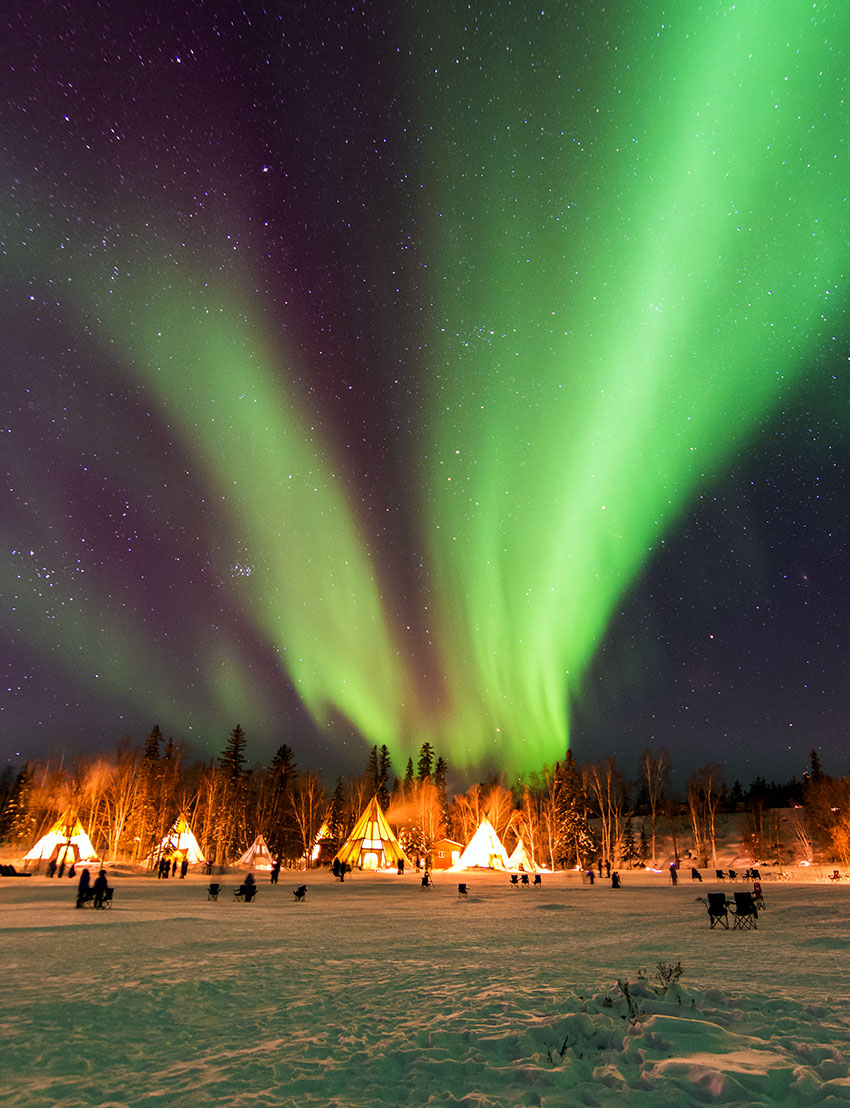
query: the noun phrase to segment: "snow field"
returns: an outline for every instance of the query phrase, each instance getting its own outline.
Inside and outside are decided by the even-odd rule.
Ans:
[[[0,921],[4,967],[0,1009],[0,1082],[8,1108],[205,1108],[210,1105],[360,1108],[443,1105],[483,1108],[718,1104],[791,1106],[850,1102],[850,976],[845,959],[850,931],[850,884],[764,882],[767,905],[756,932],[709,930],[706,908],[695,899],[717,883],[669,885],[662,875],[625,873],[623,890],[582,885],[574,874],[545,875],[543,890],[511,890],[504,875],[467,873],[468,899],[457,899],[457,876],[437,874],[433,891],[420,890],[418,877],[353,873],[340,885],[328,873],[283,873],[276,888],[260,875],[257,902],[241,905],[231,895],[240,875],[226,876],[218,903],[206,900],[207,878],[191,875],[185,881],[114,875],[115,903],[111,911],[74,910],[74,883],[37,877],[0,882]],[[657,980],[657,964],[682,962],[682,978],[665,994]],[[296,905],[291,891],[306,880],[306,902]]]

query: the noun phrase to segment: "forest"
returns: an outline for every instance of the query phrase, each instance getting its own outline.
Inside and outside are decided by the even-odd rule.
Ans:
[[[221,867],[233,863],[260,833],[285,866],[311,866],[319,840],[326,861],[344,841],[367,802],[376,795],[408,856],[427,866],[435,843],[444,838],[465,845],[486,815],[509,851],[520,838],[537,865],[550,869],[585,868],[600,858],[618,867],[664,864],[686,858],[700,867],[717,867],[718,818],[734,816],[739,840],[752,863],[792,864],[826,858],[850,868],[850,778],[827,775],[814,749],[802,776],[780,785],[758,777],[745,788],[737,781],[727,787],[719,764],[707,764],[688,776],[682,796],[671,787],[672,758],[664,748],[645,748],[629,778],[612,756],[579,765],[569,750],[562,760],[511,782],[496,774],[457,793],[447,787],[451,768],[427,741],[397,774],[386,746],[372,748],[361,774],[328,782],[313,770],[300,771],[292,747],[283,743],[267,765],[248,764],[246,732],[238,724],[230,733],[218,758],[206,763],[188,761],[184,747],[154,726],[141,745],[125,738],[111,754],[79,755],[72,765],[39,760],[0,773],[0,843],[23,854],[59,817],[79,818],[104,861],[138,864],[147,860],[179,814],[186,816],[208,860]]]

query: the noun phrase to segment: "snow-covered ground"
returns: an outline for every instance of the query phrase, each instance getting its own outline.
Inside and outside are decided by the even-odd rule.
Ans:
[[[542,890],[512,890],[504,875],[470,873],[468,899],[457,898],[457,876],[437,874],[433,891],[421,891],[418,878],[354,873],[341,885],[326,873],[285,873],[276,888],[260,875],[258,900],[246,906],[231,895],[240,877],[226,876],[218,903],[206,899],[207,878],[190,874],[186,881],[114,874],[115,900],[111,911],[74,910],[74,881],[0,878],[2,957],[0,1087],[6,1108],[93,1108],[241,1106],[373,1108],[410,1105],[521,1106],[807,1105],[850,1102],[850,882],[827,882],[812,869],[804,882],[763,879],[767,904],[756,931],[710,930],[700,895],[719,886],[626,871],[623,889],[583,885],[575,874],[545,875]],[[656,981],[658,963],[682,965],[680,984],[665,995]],[[307,900],[296,904],[291,891],[306,880]],[[630,1004],[617,982],[628,984]]]

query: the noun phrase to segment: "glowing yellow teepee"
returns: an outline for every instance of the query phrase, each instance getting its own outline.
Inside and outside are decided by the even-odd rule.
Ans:
[[[62,816],[25,856],[25,861],[34,861],[54,859],[58,862],[96,861],[99,857],[79,819],[71,819],[67,814]]]
[[[451,867],[452,871],[474,868],[483,868],[505,870],[510,868],[508,857],[503,845],[490,821],[485,816],[457,863]]]
[[[399,861],[411,864],[384,816],[376,797],[373,797],[366,809],[362,813],[346,841],[336,854],[335,860],[366,869],[384,869],[397,867]]]

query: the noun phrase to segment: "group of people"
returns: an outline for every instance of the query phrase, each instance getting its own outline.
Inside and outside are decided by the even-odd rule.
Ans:
[[[109,887],[105,869],[101,868],[93,883],[91,881],[89,868],[84,868],[81,872],[77,890],[76,908],[81,909],[91,899],[95,908],[103,908],[107,891]]]
[[[603,876],[603,867],[605,872],[605,877],[611,881],[611,887],[617,889],[622,887],[619,872],[615,870],[613,872],[610,861],[606,860],[604,861],[600,858],[597,862],[598,874],[600,881]],[[596,874],[592,866],[583,874],[583,880],[593,885],[596,879]]]
[[[158,879],[168,878],[176,875],[178,868],[178,862],[176,857],[173,858],[163,855],[159,860],[157,868],[157,875]],[[185,877],[188,871],[189,864],[188,859],[185,855],[179,865],[181,879]]]

